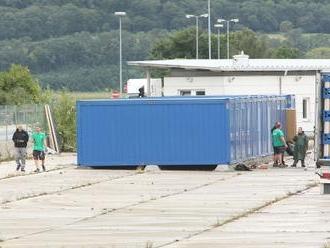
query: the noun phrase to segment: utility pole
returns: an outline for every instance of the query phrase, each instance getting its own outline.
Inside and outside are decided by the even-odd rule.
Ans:
[[[220,23],[225,22],[227,26],[227,59],[230,59],[230,33],[229,29],[230,25],[230,22],[237,23],[239,22],[239,19],[237,18],[228,20],[223,19],[219,19],[216,21]]]
[[[214,27],[218,29],[217,37],[218,45],[218,57],[219,61],[221,59],[220,46],[221,46],[220,39],[221,39],[220,34],[220,30],[223,26],[223,24],[215,24]]]
[[[212,55],[211,40],[211,0],[208,0],[208,35],[209,51],[209,59],[212,59]]]
[[[208,14],[204,14],[200,15],[186,15],[186,18],[190,19],[191,18],[195,18],[196,20],[196,58],[198,61],[199,57],[199,18],[204,18],[208,17]]]
[[[123,89],[123,85],[122,68],[122,17],[126,16],[126,12],[115,12],[115,15],[119,17],[119,28],[120,44],[119,52],[120,54],[120,97],[122,97]]]

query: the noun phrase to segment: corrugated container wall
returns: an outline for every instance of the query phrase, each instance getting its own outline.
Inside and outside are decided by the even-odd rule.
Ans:
[[[272,151],[270,130],[275,122],[279,120],[285,124],[285,109],[287,105],[286,96],[241,96],[227,97],[163,98],[154,98],[119,100],[93,101],[78,101],[77,106],[77,132],[78,164],[82,166],[125,166],[148,165],[205,165],[228,164],[266,155],[270,155]]]

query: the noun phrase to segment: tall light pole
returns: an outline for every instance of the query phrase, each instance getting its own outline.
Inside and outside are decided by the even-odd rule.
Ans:
[[[119,28],[120,44],[119,52],[120,54],[120,95],[122,98],[123,89],[123,85],[122,68],[122,17],[126,16],[126,12],[115,12],[115,16],[118,16],[119,18]]]
[[[199,59],[199,18],[207,18],[208,16],[208,14],[203,14],[201,15],[186,15],[186,18],[190,19],[191,18],[195,18],[196,20],[196,59]]]
[[[212,59],[212,55],[211,40],[211,2],[212,1],[208,0],[208,41],[209,55],[209,59]]]
[[[214,27],[218,29],[217,39],[218,43],[218,57],[219,61],[221,59],[220,46],[221,45],[220,42],[220,29],[223,28],[223,24],[215,24]]]
[[[230,26],[230,22],[237,23],[239,22],[239,19],[235,18],[233,19],[227,20],[223,19],[219,19],[217,20],[219,23],[226,22],[227,28],[227,59],[230,59],[230,43],[229,39],[230,31],[229,32]]]

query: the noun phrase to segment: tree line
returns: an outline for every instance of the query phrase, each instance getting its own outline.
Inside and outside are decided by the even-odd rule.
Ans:
[[[195,58],[194,42],[195,38],[194,22],[185,18],[185,14],[202,14],[207,11],[206,0],[58,0],[0,0],[0,71],[8,70],[12,64],[20,64],[28,67],[44,88],[90,91],[104,90],[118,87],[119,53],[118,18],[113,15],[114,11],[127,11],[127,16],[123,18],[123,30],[124,80],[142,76],[143,72],[126,66],[125,61],[132,60],[175,58]],[[308,1],[280,0],[212,0],[212,23],[215,23],[217,18],[240,18],[240,23],[232,26],[231,41],[232,55],[244,50],[252,58],[330,58],[329,48],[330,18],[327,14],[330,10],[330,3],[325,0]],[[207,47],[206,20],[202,19],[200,23],[200,58],[207,58]],[[221,49],[224,58],[226,52],[226,38],[224,33],[221,37]],[[216,35],[212,35],[213,58],[217,58],[216,45]],[[305,34],[307,32],[320,32],[324,33]],[[271,36],[265,33],[280,33]]]
[[[118,88],[119,74],[119,49],[118,31],[94,33],[84,32],[37,41],[26,38],[0,41],[0,70],[3,71],[7,69],[14,63],[27,66],[39,80],[43,88],[64,89],[75,91],[94,91],[109,90],[113,88]],[[311,35],[305,35],[295,29],[288,30],[281,38],[259,34],[249,29],[245,29],[238,31],[232,32],[230,36],[231,48],[231,55],[237,54],[242,50],[252,58],[326,58],[330,56],[329,46],[330,42],[327,35],[317,35],[318,39]],[[124,79],[143,77],[143,72],[131,67],[126,66],[125,61],[156,59],[195,58],[195,28],[188,28],[183,30],[170,32],[164,31],[139,32],[137,33],[123,32],[123,39]],[[208,58],[208,40],[207,31],[200,30],[199,44],[200,58]],[[226,58],[226,34],[221,34],[221,44],[222,58]],[[217,35],[212,35],[213,58],[217,58]]]
[[[149,31],[153,29],[160,29],[175,30],[184,28],[191,25],[190,21],[185,18],[185,14],[202,14],[207,11],[207,0],[201,0],[114,0],[0,0],[0,39],[7,39],[18,38],[27,36],[36,39],[49,38],[83,31],[94,32],[110,31],[117,28],[119,20],[112,14],[116,11],[126,11],[128,15],[124,20],[124,27],[131,32]],[[298,1],[288,0],[212,0],[212,23],[218,18],[241,18],[238,28],[247,27],[259,32],[279,32],[283,23],[289,22],[296,28],[301,28],[303,32],[314,33],[330,33],[330,2],[326,0],[302,0]]]

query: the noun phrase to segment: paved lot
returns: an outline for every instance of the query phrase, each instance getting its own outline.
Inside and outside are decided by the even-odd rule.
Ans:
[[[49,172],[37,174],[31,173],[33,167],[29,165],[29,171],[24,175],[13,172],[14,166],[13,162],[0,164],[0,247],[132,247],[136,248],[175,247],[194,247],[198,248],[225,247],[325,247],[326,241],[330,242],[330,196],[319,195],[318,179],[312,167],[305,171],[300,168],[294,169],[272,169],[247,172],[223,171],[219,169],[213,172],[161,171],[151,166],[144,172],[117,170],[93,170],[76,168],[74,154],[48,157]]]

